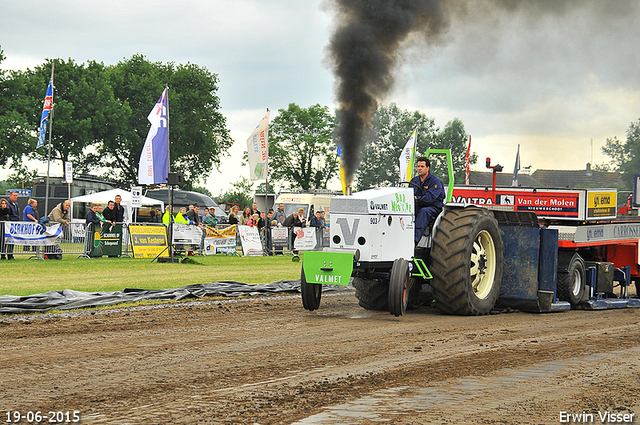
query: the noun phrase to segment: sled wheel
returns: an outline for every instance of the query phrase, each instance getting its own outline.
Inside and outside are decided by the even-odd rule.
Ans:
[[[585,267],[584,261],[579,254],[568,252],[560,252],[558,260],[558,265],[559,269],[557,275],[557,295],[560,300],[569,302],[574,307],[580,302],[584,294],[586,282]]]
[[[356,290],[355,294],[361,307],[367,310],[377,310],[386,311],[389,309],[388,304],[389,285],[387,283],[376,280],[370,280],[359,277],[355,277],[352,282],[353,285]]]
[[[401,258],[395,260],[391,269],[389,285],[389,294],[388,298],[389,310],[391,314],[397,317],[404,314],[408,306],[410,291],[410,281],[409,264],[407,260]]]
[[[504,248],[500,235],[498,223],[490,210],[475,207],[465,208],[445,208],[434,236],[431,252],[431,270],[433,277],[431,284],[436,304],[440,311],[447,314],[466,315],[481,315],[488,314],[494,306],[498,297],[502,280]]]
[[[315,310],[319,308],[321,298],[322,290],[322,284],[317,284],[307,283],[306,278],[304,273],[304,269],[302,269],[301,274],[301,290],[303,305],[305,309],[311,311]]]

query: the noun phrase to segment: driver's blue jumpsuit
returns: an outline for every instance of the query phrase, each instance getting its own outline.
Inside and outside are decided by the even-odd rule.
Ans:
[[[436,218],[442,209],[445,196],[443,185],[439,179],[430,173],[422,182],[419,175],[415,176],[411,181],[414,190],[416,215],[415,228],[415,233],[414,238],[416,243],[420,241],[425,228],[435,221]]]

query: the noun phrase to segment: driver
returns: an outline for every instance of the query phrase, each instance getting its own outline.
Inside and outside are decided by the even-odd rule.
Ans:
[[[418,175],[413,178],[410,183],[414,190],[415,206],[416,211],[415,232],[414,237],[416,244],[419,242],[425,230],[430,228],[443,207],[443,202],[445,195],[442,182],[435,176],[430,173],[430,162],[428,158],[424,156],[417,157],[417,171]]]

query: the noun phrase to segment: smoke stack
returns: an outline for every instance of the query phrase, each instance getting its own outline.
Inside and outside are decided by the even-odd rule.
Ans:
[[[401,46],[411,33],[420,32],[430,38],[442,31],[443,23],[443,12],[439,1],[433,0],[333,0],[337,11],[336,28],[329,45],[329,50],[333,65],[333,70],[337,80],[336,86],[338,105],[337,117],[339,124],[336,130],[335,137],[342,150],[342,165],[345,170],[347,186],[351,186],[359,163],[359,155],[364,142],[364,134],[370,126],[379,101],[390,92],[394,83],[394,70],[397,63]]]
[[[352,195],[352,186],[346,186],[345,189],[345,195],[350,196]]]

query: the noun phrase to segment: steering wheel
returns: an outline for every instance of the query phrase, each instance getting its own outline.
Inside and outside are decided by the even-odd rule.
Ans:
[[[420,191],[420,196],[424,196],[424,191],[423,187],[409,181],[403,181],[399,183],[402,184],[407,184],[409,187],[412,186],[416,188]]]

